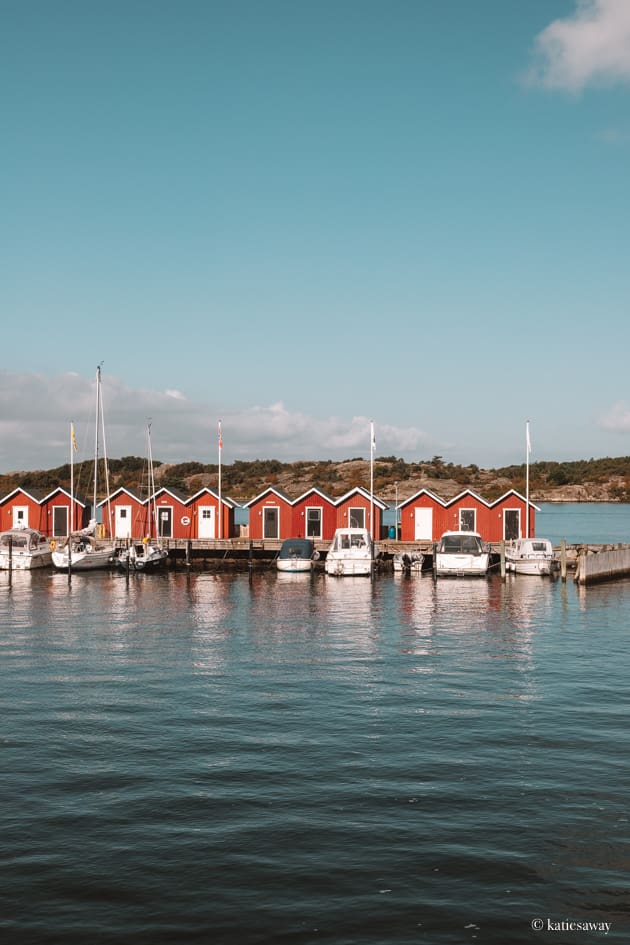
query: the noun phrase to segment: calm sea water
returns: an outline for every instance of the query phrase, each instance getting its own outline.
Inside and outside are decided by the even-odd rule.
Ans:
[[[569,544],[584,543],[602,544],[613,543],[630,543],[630,504],[598,503],[538,503],[539,510],[536,515],[536,535],[548,538],[556,545],[564,538]]]
[[[514,576],[468,581],[382,575],[373,581],[313,575],[178,573],[124,576],[108,573],[76,576],[24,572],[0,576],[0,695],[2,715],[0,935],[10,945],[59,943],[64,945],[318,943],[329,945],[428,943],[630,942],[628,785],[630,781],[629,686],[630,581],[584,589],[556,580]],[[554,930],[569,922],[610,923],[610,932]]]

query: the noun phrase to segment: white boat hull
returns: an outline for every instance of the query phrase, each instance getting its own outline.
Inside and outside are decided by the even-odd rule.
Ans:
[[[278,559],[276,563],[277,570],[283,572],[291,572],[295,573],[302,572],[308,572],[312,570],[312,560],[310,559],[290,558],[292,559]]]
[[[341,558],[339,559],[327,560],[325,568],[326,574],[333,576],[369,576],[371,572],[372,563],[371,559],[363,559]]]
[[[530,575],[547,576],[551,574],[554,567],[554,562],[549,560],[542,559],[538,560],[524,559],[510,559],[506,558],[506,570],[517,574]]]
[[[52,561],[53,565],[57,570],[66,571],[70,568],[72,572],[89,571],[108,568],[112,565],[113,548],[102,548],[98,549],[79,551],[74,551],[69,558],[67,549],[59,550],[55,550],[52,554]]]
[[[489,568],[489,555],[486,553],[478,556],[445,554],[446,555],[436,554],[436,573],[438,577],[465,577],[469,576],[474,577],[481,577],[486,576]]]
[[[0,553],[0,570],[31,570],[50,566],[53,554],[49,551],[39,553],[27,554],[13,552],[11,556],[6,552]]]

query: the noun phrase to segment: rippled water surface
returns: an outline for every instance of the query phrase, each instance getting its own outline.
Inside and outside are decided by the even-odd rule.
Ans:
[[[484,943],[629,941],[628,850],[630,581],[581,590],[569,583],[517,576],[466,581],[384,575],[374,579],[332,579],[316,575],[169,573],[162,575],[75,574],[70,588],[65,575],[34,573],[0,574],[0,647],[2,727],[0,933],[8,944],[244,943]],[[546,922],[610,922],[609,933],[549,930]],[[540,917],[546,929],[531,929]]]

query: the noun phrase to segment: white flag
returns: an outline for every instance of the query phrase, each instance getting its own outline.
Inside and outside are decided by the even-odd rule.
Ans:
[[[376,448],[375,437],[374,428],[374,424],[375,423],[371,422],[371,450],[374,452]]]

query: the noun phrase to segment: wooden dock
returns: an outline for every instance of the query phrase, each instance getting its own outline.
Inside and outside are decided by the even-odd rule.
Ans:
[[[283,540],[235,538],[218,540],[195,540],[169,539],[164,541],[169,553],[168,566],[172,568],[185,567],[199,569],[264,569],[273,566],[280,550]],[[574,580],[581,586],[630,575],[630,544],[568,544],[563,542],[553,549],[560,564],[560,576],[565,580],[569,571],[574,574]],[[375,543],[375,557],[380,568],[390,571],[394,555],[405,552],[420,551],[429,559],[425,570],[430,571],[433,552],[433,542],[405,542],[393,540],[383,540]],[[502,543],[492,543],[491,548],[491,568],[505,576],[502,560]],[[315,563],[315,569],[323,567],[330,541],[315,541],[314,546],[319,556]],[[119,540],[118,545],[123,548],[127,543]]]

